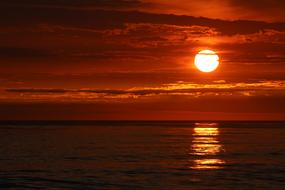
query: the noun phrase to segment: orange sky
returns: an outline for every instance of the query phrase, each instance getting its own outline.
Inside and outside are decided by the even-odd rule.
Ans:
[[[32,0],[26,1],[12,0],[0,3],[0,119],[45,119],[49,120],[56,119],[128,119],[176,120],[283,120],[285,116],[285,16],[283,12],[285,3],[280,0],[239,1],[231,0],[190,1],[186,0],[171,1],[153,0],[102,0],[38,1]],[[193,65],[194,55],[202,49],[213,49],[218,53],[221,59],[220,67],[215,72],[206,74],[196,70]]]

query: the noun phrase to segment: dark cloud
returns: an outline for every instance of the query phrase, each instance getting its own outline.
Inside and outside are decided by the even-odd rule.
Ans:
[[[274,21],[280,21],[284,22],[284,1],[280,0],[249,0],[199,0],[201,1],[189,0],[168,1],[160,0],[149,0],[154,4],[150,6],[146,10],[156,13],[170,13],[174,14],[183,15],[202,16],[210,18],[217,18],[227,20],[236,20],[240,19],[251,20],[260,20],[273,22]]]
[[[27,0],[23,1],[16,0],[0,2],[1,7],[21,7],[52,8],[75,9],[99,9],[124,10],[141,10],[156,13],[178,13],[182,11],[182,14],[199,16],[206,15],[212,18],[228,18],[230,13],[232,19],[245,18],[257,18],[259,21],[258,17],[267,20],[272,18],[276,20],[284,20],[283,12],[282,12],[285,7],[284,1],[280,0],[253,0],[249,1],[245,0],[222,0],[218,2],[215,0],[202,1],[196,2],[198,1],[181,0],[178,2],[166,2],[159,0],[146,1],[144,0],[56,0],[52,1],[44,0]],[[215,10],[213,11],[208,11],[209,7]]]
[[[104,7],[115,8],[124,7],[122,8],[129,7],[135,7],[140,5],[142,3],[138,0],[55,0],[51,1],[47,0],[27,0],[23,1],[19,0],[9,0],[11,1],[6,1],[0,2],[0,5],[5,6],[22,6],[26,7],[33,6],[50,6],[67,8],[71,7],[76,8],[100,8]]]
[[[223,34],[227,35],[240,34],[246,34],[255,33],[264,29],[285,30],[285,23],[270,23],[254,21],[229,21],[188,16],[182,16],[162,14],[142,13],[144,12],[128,11],[86,10],[47,9],[43,8],[5,7],[5,6],[0,8],[0,27],[21,27],[33,26],[41,24],[58,25],[68,27],[98,29],[108,29],[123,28],[126,23],[140,23],[163,24],[182,26],[192,26],[194,25],[211,27],[216,29]]]
[[[53,57],[59,57],[67,59],[61,62],[62,65],[66,62],[93,61],[93,66],[102,65],[102,62],[111,62],[116,60],[118,66],[125,63],[126,60],[139,61],[147,61],[159,67],[157,59],[164,59],[164,62],[171,61],[178,57],[193,55],[197,51],[195,48],[202,45],[208,45],[203,38],[207,38],[214,41],[211,47],[215,47],[243,53],[254,48],[258,48],[260,57],[266,62],[273,60],[266,54],[262,55],[262,52],[270,53],[274,50],[280,58],[283,51],[285,23],[270,23],[255,21],[230,21],[197,17],[166,14],[157,14],[134,11],[100,10],[73,9],[20,6],[8,6],[3,4],[0,8],[0,27],[2,46],[14,46],[12,47],[2,47],[0,53],[0,57],[8,59],[13,58],[43,58],[45,62],[50,60],[44,58]],[[215,42],[215,37],[225,37],[239,35],[239,38],[236,38]],[[239,56],[239,60],[250,59],[250,56],[233,55]],[[67,4],[66,0],[53,3],[56,4]],[[126,3],[140,3],[136,1],[123,1]],[[110,4],[115,3],[115,1],[104,1],[105,3]],[[262,33],[261,32],[269,29],[273,32]],[[93,3],[90,1],[83,1],[82,4],[87,3]],[[73,1],[69,4],[76,3],[80,3],[80,1]],[[48,1],[40,1],[39,3],[48,3]],[[96,1],[99,5],[103,1]],[[260,43],[263,39],[266,43]],[[223,57],[227,59],[227,54]],[[279,62],[283,62],[282,58]],[[32,1],[27,5],[32,4]]]
[[[224,95],[228,96],[235,95],[233,93],[241,93],[242,96],[258,96],[263,95],[267,96],[273,94],[282,94],[285,88],[285,84],[284,81],[262,81],[243,83],[225,83],[225,81],[219,82],[214,82],[206,84],[185,83],[179,82],[181,83],[167,84],[163,85],[159,87],[148,88],[144,88],[136,89],[136,88],[120,90],[108,89],[64,89],[42,88],[14,88],[6,89],[6,92],[17,93],[23,93],[46,94],[73,93],[87,93],[86,97],[88,97],[88,94],[102,94],[107,97],[110,96],[123,95],[135,95],[139,96],[160,95],[189,95],[194,97],[198,97],[206,93],[216,93],[220,95]],[[117,97],[121,99],[121,96]]]
[[[115,95],[122,94],[126,94],[129,92],[122,90],[103,90],[81,89],[44,89],[26,88],[23,88],[19,89],[6,89],[7,92],[11,92],[26,93],[78,93],[82,92],[93,93],[104,94]]]
[[[0,47],[0,58],[10,58],[14,59],[27,58],[45,58],[55,56],[56,54],[50,51],[42,49],[33,48],[29,48],[11,47]]]
[[[162,87],[119,90],[91,89],[57,89],[51,88],[47,89],[41,88],[20,88],[6,89],[6,92],[1,94],[8,93],[10,98],[17,95],[20,100],[16,98],[9,103],[1,102],[1,109],[6,110],[1,116],[0,119],[16,119],[66,119],[70,118],[77,119],[152,119],[194,119],[198,117],[197,113],[206,114],[212,114],[211,119],[223,119],[228,118],[222,113],[233,114],[235,119],[254,119],[253,114],[258,119],[272,118],[277,119],[281,119],[285,112],[284,89],[284,81],[263,81],[252,83],[227,83],[224,81],[215,81],[210,84],[188,84],[180,83],[165,85],[160,86]],[[189,86],[187,89],[184,85]],[[213,116],[216,112],[217,116]]]

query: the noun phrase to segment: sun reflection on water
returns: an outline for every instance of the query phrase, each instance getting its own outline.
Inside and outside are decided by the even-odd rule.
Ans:
[[[196,170],[205,169],[221,169],[225,163],[225,161],[219,158],[218,157],[219,154],[224,151],[222,146],[218,138],[219,134],[219,130],[218,125],[217,123],[195,123],[195,126],[193,134],[193,138],[191,148],[191,155],[194,156],[193,165],[190,167],[193,169],[198,169]]]

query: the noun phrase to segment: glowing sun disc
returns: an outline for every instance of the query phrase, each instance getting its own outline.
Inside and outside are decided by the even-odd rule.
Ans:
[[[198,69],[199,70],[203,72],[211,72],[215,70],[216,70],[219,65],[219,57],[214,51],[208,50],[205,50],[201,51],[197,54],[196,54],[194,62],[195,65]]]

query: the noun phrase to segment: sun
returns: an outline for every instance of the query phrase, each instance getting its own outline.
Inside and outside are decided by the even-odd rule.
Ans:
[[[208,73],[213,71],[216,70],[219,65],[219,57],[214,51],[210,50],[203,50],[196,54],[194,62],[195,65],[200,71]]]

